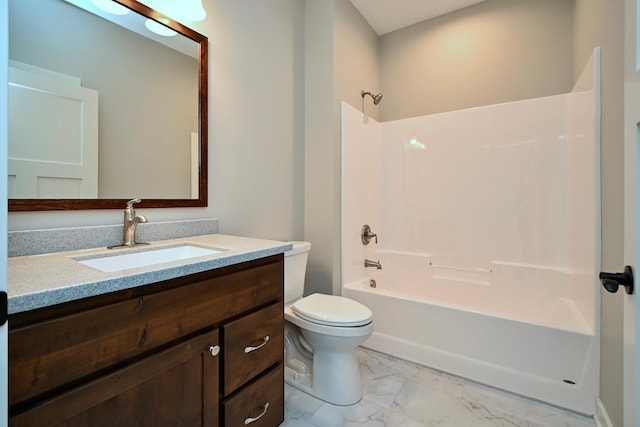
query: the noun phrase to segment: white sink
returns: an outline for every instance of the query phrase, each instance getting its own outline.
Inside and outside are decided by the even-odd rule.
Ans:
[[[185,244],[186,245],[175,246],[121,254],[108,254],[104,256],[89,259],[75,258],[77,262],[94,268],[104,272],[114,272],[128,269],[149,266],[169,262],[183,260],[220,253],[222,250],[211,249]]]

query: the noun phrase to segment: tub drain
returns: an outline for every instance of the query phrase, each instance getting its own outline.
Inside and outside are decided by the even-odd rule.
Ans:
[[[371,279],[369,285],[370,287],[375,288],[376,288],[377,285],[375,280],[373,279]]]
[[[571,380],[565,379],[564,378],[563,382],[570,385],[575,385],[575,382]]]

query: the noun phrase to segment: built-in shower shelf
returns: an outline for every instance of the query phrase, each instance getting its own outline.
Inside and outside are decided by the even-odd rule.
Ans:
[[[464,266],[430,263],[429,266],[431,270],[432,278],[459,281],[487,286],[490,285],[490,277],[492,273],[491,269],[487,268]]]

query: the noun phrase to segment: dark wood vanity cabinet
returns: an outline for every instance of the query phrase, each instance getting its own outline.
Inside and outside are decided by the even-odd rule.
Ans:
[[[103,295],[10,316],[9,331],[9,388],[10,426],[154,426],[234,426],[275,427],[282,422],[284,413],[283,356],[283,255],[269,257],[128,290]]]

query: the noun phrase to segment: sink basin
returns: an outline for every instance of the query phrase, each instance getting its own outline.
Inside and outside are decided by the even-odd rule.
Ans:
[[[221,253],[221,250],[211,249],[186,244],[178,246],[160,248],[122,254],[109,254],[101,257],[97,257],[88,259],[84,258],[74,258],[77,262],[94,268],[104,272],[114,272],[128,269],[149,266],[169,262],[189,259],[193,258]]]

